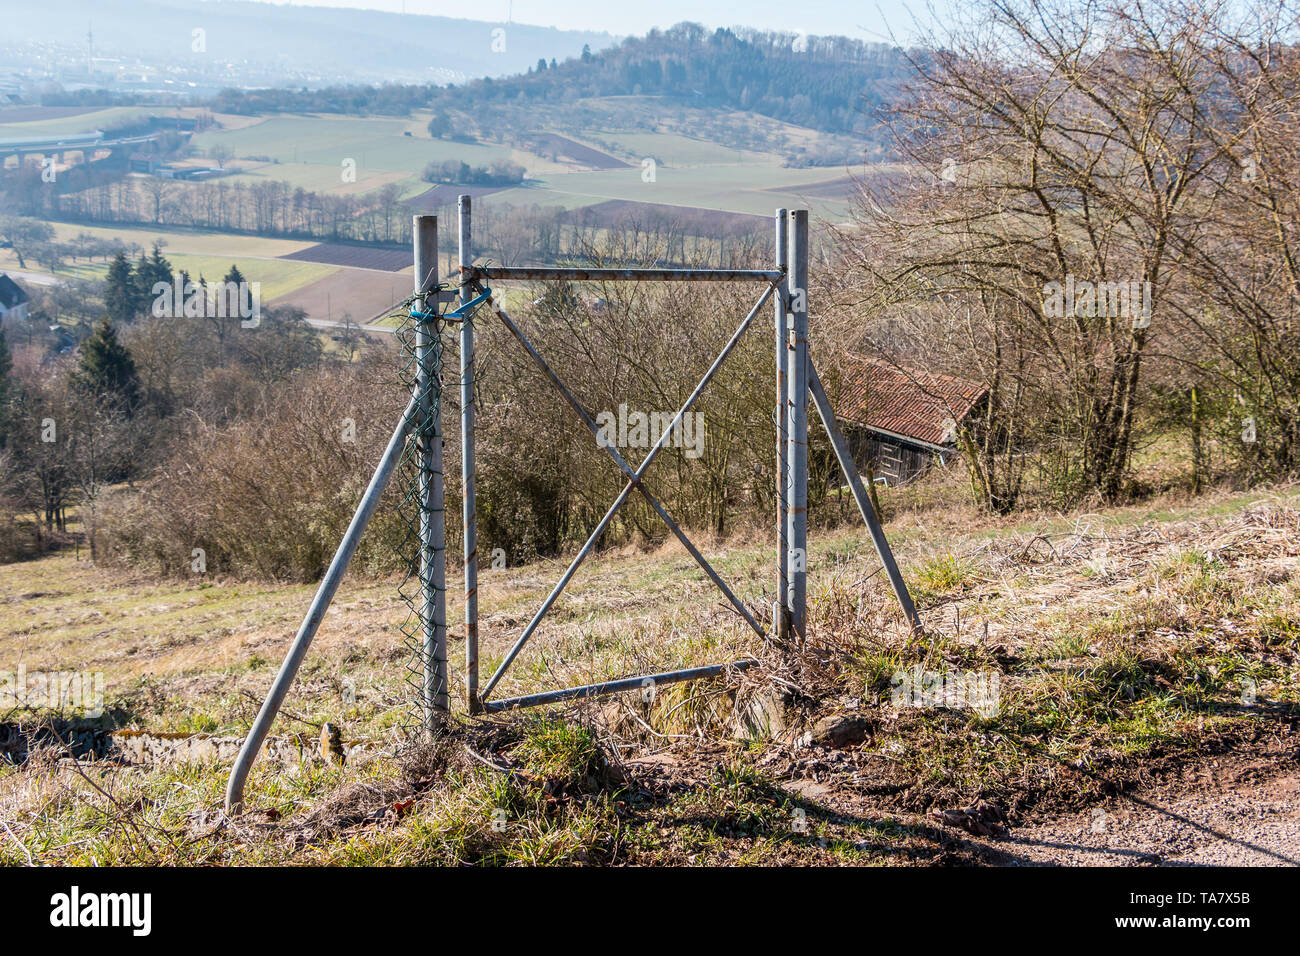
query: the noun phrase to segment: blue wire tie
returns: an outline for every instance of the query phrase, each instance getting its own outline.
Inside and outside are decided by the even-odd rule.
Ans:
[[[465,318],[468,312],[484,302],[491,294],[491,289],[483,286],[483,293],[460,306],[456,309],[446,313],[446,317],[450,318],[461,319]]]
[[[412,317],[425,320],[436,320],[440,318],[449,319],[464,319],[469,312],[484,302],[491,294],[491,288],[484,287],[483,293],[468,302],[440,316],[435,313],[431,313],[411,308],[409,314]]]

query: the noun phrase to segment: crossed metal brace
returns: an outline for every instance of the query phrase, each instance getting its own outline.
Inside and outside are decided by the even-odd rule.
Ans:
[[[729,667],[742,668],[753,662],[747,661],[632,678],[489,702],[485,699],[497,685],[634,489],[640,493],[741,616],[761,638],[765,633],[752,614],[731,590],[653,494],[643,485],[642,478],[683,418],[700,396],[781,282],[783,277],[773,279],[638,467],[634,470],[615,447],[599,440],[600,429],[593,418],[537,350],[520,328],[493,298],[490,292],[471,271],[463,283],[479,291],[479,295],[462,309],[484,301],[528,353],[628,479],[624,487],[482,690],[479,701],[485,710],[495,711],[605,693],[632,688],[643,682],[666,683],[714,675]]]

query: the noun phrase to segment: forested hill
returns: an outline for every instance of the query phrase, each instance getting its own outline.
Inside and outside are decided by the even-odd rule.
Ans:
[[[586,48],[580,56],[561,62],[541,60],[526,73],[501,79],[480,79],[458,87],[410,86],[328,88],[314,91],[266,90],[222,92],[213,106],[222,112],[295,112],[402,113],[425,106],[464,110],[500,104],[567,103],[579,98],[630,95],[661,95],[689,105],[745,110],[795,124],[835,133],[861,132],[875,122],[875,112],[912,73],[904,50],[885,44],[869,44],[841,37],[809,37],[744,30],[708,30],[696,24],[683,23],[596,53]]]
[[[619,46],[518,77],[478,81],[470,86],[477,96],[506,99],[515,97],[559,101],[569,98],[645,94],[668,96],[699,105],[747,110],[795,124],[835,132],[848,132],[863,127],[863,106],[878,105],[911,71],[903,51],[885,44],[867,44],[841,37],[804,37],[787,34],[719,29],[711,33],[696,24],[683,23],[664,31],[626,40]]]

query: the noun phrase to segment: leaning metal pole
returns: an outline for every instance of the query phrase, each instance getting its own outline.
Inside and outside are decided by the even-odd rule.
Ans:
[[[420,310],[415,341],[418,436],[419,578],[423,676],[422,699],[426,730],[436,732],[447,709],[447,649],[446,636],[445,523],[441,413],[441,371],[439,330],[431,317],[437,310],[436,302]],[[413,216],[414,266],[414,290],[417,296],[430,294],[436,297],[439,271],[436,215]]]
[[[785,412],[788,368],[786,315],[784,306],[785,295],[779,294],[774,297],[775,343],[775,378],[776,396],[775,415],[777,454],[776,465],[776,516],[778,571],[776,598],[773,605],[773,633],[783,639],[789,632],[789,585],[787,540],[788,476],[786,416]],[[775,262],[779,268],[785,269],[788,263],[788,210],[781,208],[775,211]]]
[[[465,687],[468,712],[476,715],[482,708],[479,700],[478,621],[477,571],[475,415],[475,351],[473,314],[466,314],[460,327],[462,498],[464,557],[465,674]],[[461,195],[458,200],[459,248],[459,263],[461,270],[472,264],[471,195]],[[463,306],[471,300],[472,292],[467,284],[460,286],[460,301]]]
[[[394,431],[357,509],[324,576],[286,657],[235,761],[226,788],[226,811],[233,812],[241,805],[246,779],[333,597],[369,521],[403,452],[410,427],[416,413],[416,401],[413,397]]]
[[[808,388],[807,375],[808,295],[808,210],[795,210],[790,213],[787,294],[789,315],[787,349],[788,373],[787,424],[787,463],[789,470],[789,489],[787,511],[787,543],[789,586],[789,607],[791,636],[801,641],[806,637],[807,499],[808,466],[807,425]]]
[[[906,585],[863,483],[811,359],[808,363],[809,386],[812,398],[832,445],[840,468],[848,483],[900,605],[914,632],[922,632],[922,625]]]

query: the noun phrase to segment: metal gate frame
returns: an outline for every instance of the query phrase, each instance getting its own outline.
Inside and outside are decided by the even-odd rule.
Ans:
[[[246,779],[412,431],[416,431],[419,471],[422,701],[427,731],[436,732],[448,714],[444,494],[442,469],[441,368],[439,351],[432,346],[439,306],[457,300],[460,306],[449,316],[459,319],[466,695],[471,715],[638,689],[646,685],[701,679],[754,664],[749,660],[636,676],[494,701],[490,695],[634,489],[640,493],[745,621],[762,638],[770,637],[643,483],[642,476],[770,298],[774,304],[777,459],[777,597],[772,614],[775,636],[802,642],[806,637],[808,403],[813,402],[905,616],[917,632],[921,623],[808,352],[808,210],[777,209],[775,215],[774,268],[762,270],[706,269],[512,268],[473,264],[470,195],[458,197],[459,290],[453,294],[438,284],[437,216],[413,216],[414,298],[423,308],[410,310],[417,319],[416,352],[417,377],[413,393],[233,766],[225,794],[228,813],[241,806]],[[483,304],[502,322],[585,425],[599,439],[597,423],[496,300],[487,282],[550,281],[752,282],[765,284],[763,292],[636,470],[612,445],[598,441],[627,479],[623,489],[481,691],[479,687],[474,369],[474,315]]]

